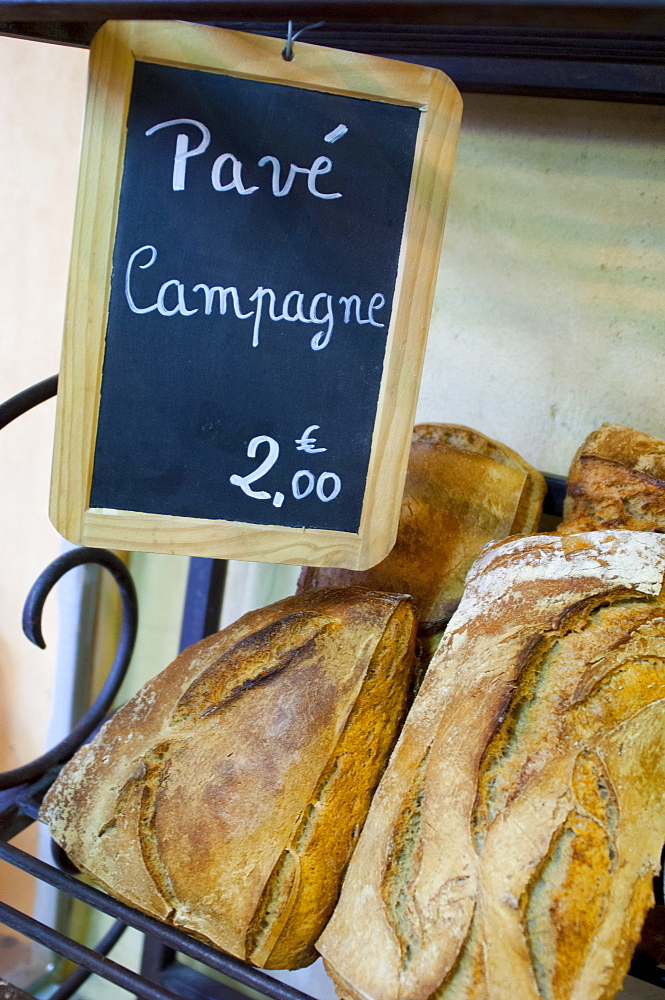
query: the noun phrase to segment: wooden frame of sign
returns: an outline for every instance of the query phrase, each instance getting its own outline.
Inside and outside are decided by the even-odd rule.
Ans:
[[[58,400],[50,515],[60,533],[76,543],[111,548],[362,569],[375,564],[389,552],[396,534],[461,112],[461,100],[455,86],[438,70],[296,42],[292,61],[283,59],[284,40],[177,22],[107,22],[93,41]],[[384,237],[394,268],[394,287],[379,293],[379,278],[368,276],[366,297],[347,284],[330,293],[315,265],[308,291],[300,291],[289,274],[279,295],[255,276],[256,287],[218,286],[205,268],[218,251],[212,244],[196,263],[197,240],[183,239],[192,280],[180,281],[153,229],[118,251],[124,229],[130,230],[152,190],[139,170],[128,179],[131,165],[129,115],[136,114],[135,132],[148,148],[168,151],[168,198],[200,197],[183,191],[205,173],[196,156],[209,144],[206,184],[218,201],[201,210],[204,221],[218,205],[248,212],[258,205],[259,176],[276,213],[297,188],[289,219],[310,218],[317,228],[290,264],[307,268],[324,233],[333,232],[335,271],[343,272],[366,222],[347,219],[348,242],[317,213],[353,212],[352,169],[344,175],[345,134],[355,113],[365,125],[378,113],[389,116],[381,126],[387,143],[401,127],[401,109],[409,109],[399,150],[376,155],[389,200],[393,161],[407,155],[409,167],[397,235]],[[268,358],[272,378],[286,343],[296,345],[282,398],[307,397],[314,364],[334,366],[333,344],[378,351],[373,360],[349,358],[327,384],[315,387],[313,398],[332,408],[328,419],[305,409],[281,430],[261,404],[271,385],[252,369],[250,383],[258,378],[256,419],[237,441],[221,480],[208,484],[213,472],[223,468],[229,428],[200,405],[198,382],[172,390],[173,372],[197,363],[204,343],[223,344],[220,323],[234,323],[233,350],[251,359]],[[215,146],[215,127],[167,100],[168,83],[183,68],[185,85],[231,86],[254,107],[274,104],[249,90],[271,84],[277,108],[296,104],[290,125],[303,148],[326,101],[336,128],[324,135],[330,155],[306,161],[295,149],[280,156],[270,155],[280,136],[265,118],[264,157],[249,170],[238,146]],[[356,470],[342,447],[353,439],[354,424],[341,428],[341,439],[332,447],[333,433],[347,411],[368,422],[367,455]],[[191,359],[178,357],[162,373],[159,359],[179,335],[188,344],[197,329]],[[363,418],[364,382],[352,380],[375,365],[375,398]],[[164,111],[143,113],[143,93],[165,101]],[[169,420],[186,423],[181,441],[169,442]],[[236,507],[218,517],[215,497],[223,492]],[[203,360],[200,378],[217,365],[221,373],[232,360]],[[156,201],[152,218],[157,229],[171,212]],[[372,227],[373,188],[356,203],[368,206],[367,227]],[[355,155],[374,171],[373,152],[359,148]],[[179,417],[170,413],[171,396],[184,393]],[[339,410],[348,378],[353,385],[346,411]],[[148,178],[156,177],[161,162],[153,152]],[[343,507],[356,475],[356,501]],[[281,222],[274,222],[274,241],[282,240]],[[151,386],[152,361],[161,389]],[[142,382],[131,381],[144,363]]]

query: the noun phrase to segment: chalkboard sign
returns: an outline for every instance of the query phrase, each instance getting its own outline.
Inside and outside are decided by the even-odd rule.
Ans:
[[[91,72],[59,397],[51,510],[55,526],[72,541],[131,549],[362,568],[382,559],[394,541],[459,120],[460,99],[453,85],[438,71],[297,43],[293,61],[282,59],[283,41],[181,23],[109,22],[96,36],[91,51]]]

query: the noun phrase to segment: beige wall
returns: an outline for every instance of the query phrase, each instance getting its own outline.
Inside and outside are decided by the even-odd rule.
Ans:
[[[0,216],[0,396],[1,400],[58,371],[79,140],[86,54],[68,49],[0,38],[0,182],[2,210]],[[21,606],[32,582],[59,548],[59,538],[49,522],[47,512],[54,405],[51,401],[8,427],[0,436],[0,465],[3,487],[0,491],[2,570],[0,574],[0,715],[3,737],[0,747],[0,767],[15,766],[41,750],[39,739],[24,722],[26,716],[34,716],[37,734],[45,729],[51,658],[34,648],[21,634]],[[45,625],[49,647],[54,648],[57,636]]]
[[[0,367],[0,401],[54,373],[58,365],[87,53],[0,37]],[[59,551],[59,538],[49,522],[47,511],[54,404],[49,402],[0,432],[0,736],[0,770],[17,766],[42,753],[49,714],[57,634],[56,595],[47,602],[44,629],[47,651],[40,651],[21,634],[22,604],[35,578]],[[4,865],[0,869],[0,896],[19,906],[29,907],[31,882]],[[8,962],[18,952],[3,950]]]
[[[424,375],[416,418],[466,423],[504,441],[546,472],[566,473],[575,450],[589,432],[605,420],[626,423],[665,438],[663,351],[665,344],[665,107],[467,95]]]

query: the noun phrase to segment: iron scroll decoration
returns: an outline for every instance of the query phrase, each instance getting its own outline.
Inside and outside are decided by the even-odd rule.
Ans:
[[[115,922],[93,950],[0,901],[0,922],[80,966],[56,988],[51,1000],[68,1000],[93,973],[144,1000],[182,1000],[190,988],[177,979],[169,985],[158,983],[106,957],[129,924],[162,944],[168,954],[184,953],[206,966],[279,1000],[313,1000],[306,994],[232,957],[194,940],[181,931],[134,910],[74,877],[77,873],[62,850],[52,843],[56,868],[6,842],[29,822],[38,818],[38,802],[64,761],[91,735],[108,712],[126,672],[137,632],[137,600],[132,579],[123,563],[108,550],[81,548],[69,551],[52,562],[33,585],[24,608],[23,622],[27,637],[42,647],[41,612],[50,590],[67,571],[77,565],[96,564],[110,570],[120,589],[123,613],[120,639],[110,674],[98,698],[68,737],[39,758],[21,767],[0,774],[0,800],[6,795],[3,805],[6,828],[0,830],[0,856],[15,867],[114,918]],[[56,375],[20,393],[0,406],[0,429],[25,412],[57,394]],[[223,987],[224,998],[241,1000],[241,994]],[[213,982],[204,974],[182,969],[207,983]],[[213,573],[216,585],[223,581],[223,575]]]
[[[72,568],[88,564],[98,565],[108,570],[118,585],[122,607],[122,621],[120,638],[113,663],[102,689],[94,702],[64,739],[35,760],[0,774],[0,790],[13,788],[43,776],[51,769],[63,763],[97,728],[108,712],[125,676],[136,639],[138,623],[138,606],[134,583],[124,563],[109,550],[81,547],[65,553],[53,560],[37,579],[26,600],[23,613],[23,629],[27,637],[40,648],[46,648],[41,625],[41,617],[46,598],[57,582]],[[36,405],[53,397],[57,392],[57,375],[46,379],[12,397],[0,406],[0,430]]]

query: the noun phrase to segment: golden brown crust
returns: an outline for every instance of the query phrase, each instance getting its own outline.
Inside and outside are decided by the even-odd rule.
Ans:
[[[465,595],[434,657],[377,792],[335,910],[316,947],[349,994],[369,1000],[502,1000],[608,1000],[620,986],[652,895],[648,880],[658,871],[665,830],[665,679],[665,536],[619,531],[513,539],[487,548],[470,573]]]
[[[345,871],[371,803],[371,799],[406,716],[407,700],[404,666],[413,661],[414,615],[410,602],[402,601],[395,609],[375,649],[364,683],[337,744],[335,755],[321,776],[316,791],[286,851],[299,860],[300,872],[299,889],[279,939],[264,962],[267,968],[291,968],[316,961],[314,943],[330,917],[339,892],[340,875]],[[254,962],[255,956],[248,948],[247,953]]]
[[[342,979],[334,968],[329,966],[324,959],[324,966],[327,973],[334,985],[338,997],[342,1000],[366,1000],[363,996],[355,991],[347,982]]]
[[[467,427],[457,425],[421,424],[414,428],[403,502],[396,542],[390,554],[378,565],[366,571],[303,568],[298,585],[299,591],[328,586],[363,586],[374,590],[411,594],[421,621],[446,623],[459,602],[468,570],[485,544],[513,534],[534,532],[538,524],[545,490],[544,478],[511,449]]]
[[[613,528],[665,532],[665,442],[632,428],[606,423],[588,437],[576,453],[569,472],[566,499],[564,505],[564,520],[558,530],[562,533]]]
[[[257,965],[296,968],[316,958],[312,945],[334,905],[340,880],[407,708],[413,672],[416,619],[411,603],[404,597],[350,589],[317,591],[248,614],[226,630],[188,649],[114,715],[91,744],[77,753],[44,799],[41,816],[73,862],[114,895]]]

